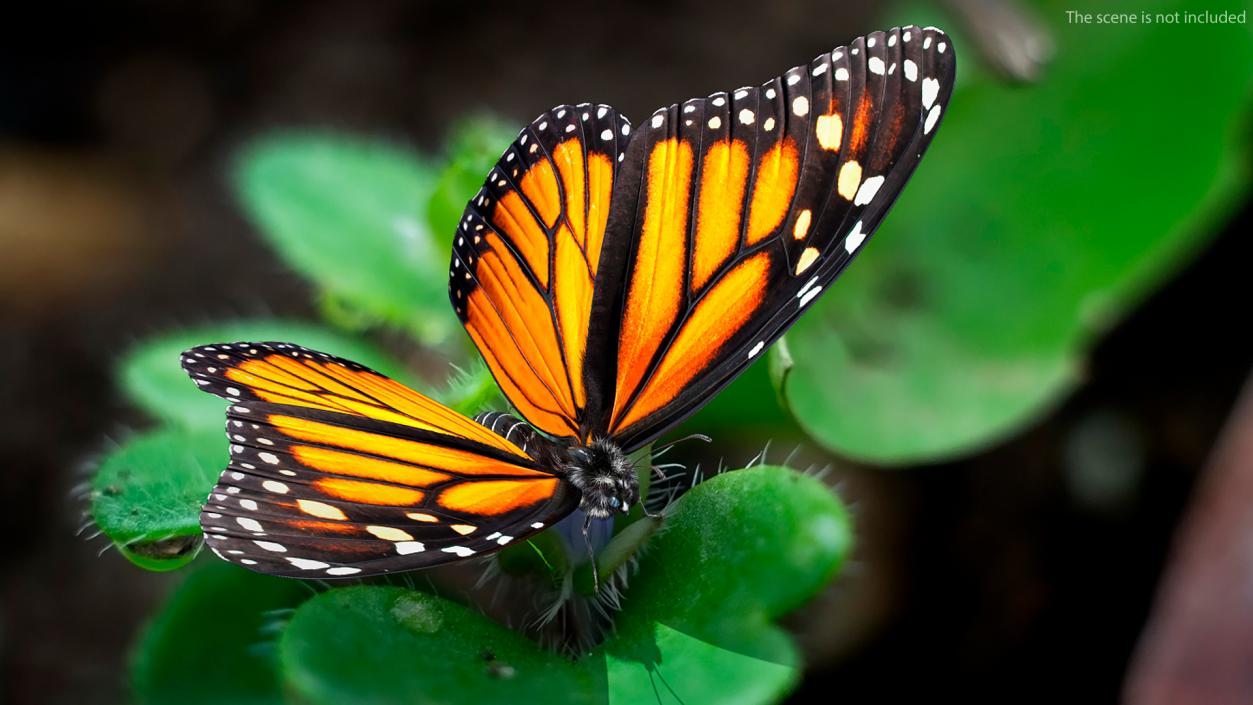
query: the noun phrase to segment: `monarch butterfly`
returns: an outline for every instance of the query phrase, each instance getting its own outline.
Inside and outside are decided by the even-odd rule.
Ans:
[[[200,346],[182,354],[183,368],[203,390],[226,398],[230,461],[203,507],[200,524],[218,556],[262,573],[330,579],[411,570],[487,553],[528,537],[579,509],[594,518],[608,517],[640,501],[630,455],[694,412],[759,356],[847,266],[879,224],[924,153],[952,92],[955,55],[941,30],[913,26],[869,34],[757,87],[721,92],[656,111],[639,130],[609,105],[562,105],[541,115],[507,148],[458,224],[449,273],[449,301],[519,417],[501,411],[469,418],[356,363],[287,343],[235,343]]]

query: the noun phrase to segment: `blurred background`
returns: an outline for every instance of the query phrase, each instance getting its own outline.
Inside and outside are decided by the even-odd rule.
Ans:
[[[960,696],[964,701],[1253,702],[1247,667],[1253,657],[1253,399],[1247,386],[1253,349],[1249,332],[1251,31],[1245,5],[1199,8],[1185,2],[1120,3],[1131,14],[1203,9],[1246,13],[1238,23],[1119,25],[1068,22],[1065,10],[1108,11],[1107,7],[963,0],[940,4],[803,2],[636,2],[593,10],[568,3],[280,2],[165,3],[130,0],[105,4],[43,3],[11,10],[0,28],[0,529],[0,702],[128,703],[128,649],[179,576],[139,570],[87,527],[81,491],[100,460],[153,423],[118,377],[127,355],[146,340],[191,326],[241,318],[325,320],[342,330],[372,329],[381,346],[439,379],[447,331],[412,321],[388,328],[285,240],[265,179],[290,166],[280,134],[364,140],[443,172],[428,189],[432,222],[455,217],[492,160],[522,123],[558,102],[609,102],[637,121],[660,105],[764,79],[865,32],[907,22],[944,26],[959,50],[960,85],[933,148],[868,254],[773,356],[683,429],[712,434],[715,444],[676,449],[686,464],[741,466],[769,444],[768,460],[821,468],[854,512],[857,551],[834,585],[790,620],[808,667],[790,702],[860,702]],[[430,305],[445,307],[440,276]]]

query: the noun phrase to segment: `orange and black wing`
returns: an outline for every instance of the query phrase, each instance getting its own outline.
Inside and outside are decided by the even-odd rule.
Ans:
[[[425,567],[491,552],[534,533],[570,513],[577,504],[577,492],[534,459],[539,449],[524,450],[504,436],[384,376],[355,363],[286,343],[242,343],[202,346],[183,353],[183,367],[201,389],[229,400],[226,428],[231,460],[202,508],[201,523],[209,547],[222,558],[260,572],[303,578],[358,577]]]
[[[948,36],[934,28],[905,27],[862,37],[764,84],[692,100],[658,111],[640,126],[629,147],[621,187],[638,192],[628,247],[605,247],[612,256],[623,251],[623,263],[601,262],[602,271],[620,271],[620,297],[609,305],[621,315],[613,323],[596,322],[593,332],[612,338],[617,362],[610,399],[598,424],[628,450],[641,446],[694,412],[763,352],[849,264],[882,220],[927,148],[951,93],[955,73],[954,54]],[[617,237],[622,224],[611,219],[609,237]]]
[[[506,150],[466,210],[457,230],[450,268],[449,295],[454,308],[510,402],[527,421],[550,436],[586,441],[606,406],[604,380],[612,378],[612,361],[607,339],[593,322],[611,317],[609,312],[594,310],[594,291],[621,286],[619,278],[607,280],[600,267],[604,248],[615,242],[623,248],[627,238],[609,235],[609,220],[628,220],[634,211],[634,199],[613,196],[619,184],[619,171],[632,131],[630,123],[607,105],[558,106],[534,120]]]

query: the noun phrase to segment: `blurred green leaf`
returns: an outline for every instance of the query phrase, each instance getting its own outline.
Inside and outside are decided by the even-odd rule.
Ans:
[[[274,656],[274,634],[265,632],[278,618],[273,611],[293,608],[313,595],[308,586],[297,581],[259,575],[215,559],[192,569],[143,633],[132,656],[132,683],[136,701],[144,705],[270,705],[284,702]]]
[[[427,208],[439,175],[425,160],[398,145],[328,134],[290,133],[263,138],[247,148],[239,158],[234,181],[241,201],[263,235],[288,264],[310,280],[333,305],[336,321],[375,322],[401,327],[427,343],[441,343],[459,327],[446,296],[447,247],[430,231]]]
[[[483,411],[506,411],[510,408],[486,364],[477,355],[465,369],[456,368],[442,389],[431,396],[462,414],[471,417]]]
[[[198,517],[200,506],[227,461],[227,447],[220,428],[193,430],[164,429],[135,437],[106,457],[99,466],[92,483],[91,512],[96,524],[127,558],[141,567],[151,570],[171,570],[181,567],[194,558],[201,545]]]
[[[575,662],[541,649],[520,635],[490,621],[476,611],[427,594],[393,587],[356,587],[326,592],[299,608],[280,639],[279,654],[291,691],[313,703],[448,703],[542,702],[553,703],[652,702],[659,691],[684,703],[754,704],[777,701],[796,684],[800,664],[795,645],[772,621],[810,597],[829,580],[850,548],[851,536],[847,514],[829,490],[817,480],[784,468],[756,468],[723,474],[701,484],[684,496],[644,555],[617,620],[617,630],[604,645]]]
[[[516,137],[519,128],[489,116],[476,116],[464,120],[458,124],[449,138],[445,149],[446,161],[442,167],[428,206],[428,222],[441,252],[450,253],[455,232],[468,203],[482,186],[489,172],[499,159],[502,153]]]
[[[1248,186],[1247,133],[1253,44],[1247,27],[1216,25],[1155,25],[1122,26],[1066,24],[1065,11],[1073,7],[1059,1],[1045,2],[1041,14],[1055,29],[1059,53],[1040,83],[1027,87],[967,80],[974,53],[959,46],[962,78],[932,148],[874,243],[833,289],[802,318],[770,355],[787,403],[796,420],[816,441],[845,454],[884,464],[926,461],[964,453],[998,440],[1040,414],[1077,384],[1085,348],[1204,243]],[[1105,4],[1101,11],[1161,11],[1213,9],[1203,2],[1120,2]],[[1204,49],[1203,70],[1168,47]],[[1183,89],[1187,98],[1156,100]]]
[[[224,421],[225,401],[199,390],[181,369],[180,354],[190,347],[218,342],[255,341],[281,341],[294,343],[353,360],[406,383],[412,382],[412,376],[375,346],[357,337],[337,333],[319,325],[279,320],[245,320],[206,325],[177,331],[147,340],[134,348],[122,362],[120,373],[122,387],[131,401],[151,415],[163,421],[189,428],[212,428],[219,433]]]
[[[788,431],[795,433],[795,426],[784,408],[780,405],[777,390],[773,387],[766,360],[760,360],[750,366],[707,404],[675,430],[667,434],[666,438],[694,433],[710,435],[716,442],[732,442],[751,435],[754,444]]]

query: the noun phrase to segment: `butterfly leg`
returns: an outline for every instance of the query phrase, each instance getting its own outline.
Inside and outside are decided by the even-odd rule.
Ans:
[[[585,516],[582,529],[583,536],[593,577],[594,593],[599,592],[599,580],[597,563],[590,536],[590,527],[592,518],[590,514]]]

